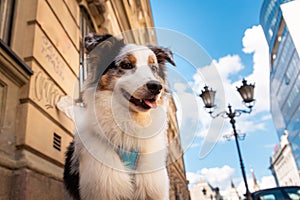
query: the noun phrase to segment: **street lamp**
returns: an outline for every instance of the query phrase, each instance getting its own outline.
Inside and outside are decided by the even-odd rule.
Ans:
[[[251,200],[251,197],[247,182],[245,170],[243,162],[240,148],[238,140],[238,135],[235,124],[235,120],[234,118],[239,116],[243,113],[251,113],[253,107],[255,102],[254,97],[253,99],[254,93],[254,84],[247,84],[247,82],[244,78],[242,82],[244,84],[243,85],[237,89],[243,99],[243,104],[249,109],[245,110],[240,109],[232,110],[232,107],[229,103],[228,107],[228,111],[223,111],[215,115],[213,114],[214,110],[215,104],[214,105],[216,91],[213,90],[208,88],[208,86],[204,86],[204,91],[199,95],[202,99],[205,105],[205,108],[212,118],[215,118],[220,116],[224,118],[229,118],[233,129],[233,135],[234,135],[238,153],[241,169],[245,186],[246,190],[246,192],[245,196],[247,200]]]

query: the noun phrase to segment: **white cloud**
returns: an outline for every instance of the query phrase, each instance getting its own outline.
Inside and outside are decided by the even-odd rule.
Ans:
[[[231,189],[231,182],[232,180],[234,184],[238,191],[240,195],[245,194],[245,185],[243,180],[242,177],[234,178],[232,179],[233,176],[235,172],[235,169],[227,165],[225,165],[221,167],[207,168],[203,168],[201,169],[197,172],[188,172],[186,173],[187,177],[190,183],[189,187],[193,187],[198,181],[205,181],[212,185],[214,187],[219,187],[223,195],[224,194],[229,194]],[[276,187],[275,181],[273,176],[262,176],[260,180],[259,178],[257,181],[260,189],[265,189],[269,188]],[[247,179],[248,187],[250,191],[250,192],[254,192],[254,183],[251,174],[248,174]]]
[[[238,120],[237,125],[237,129],[241,129],[241,132],[253,132],[261,130],[266,130],[265,121],[270,119],[271,115],[268,113],[270,105],[269,94],[269,63],[268,46],[261,26],[253,26],[245,31],[244,36],[242,41],[243,45],[243,52],[247,54],[252,54],[253,66],[253,70],[251,74],[245,77],[249,83],[255,83],[255,94],[256,104],[253,111],[250,115],[242,115]],[[226,109],[227,103],[230,102],[233,106],[233,108],[245,108],[242,103],[242,100],[235,88],[241,86],[241,80],[235,82],[231,80],[232,75],[238,77],[242,69],[244,69],[241,59],[238,55],[227,55],[223,57],[212,61],[210,65],[197,69],[197,73],[193,77],[192,87],[195,92],[200,93],[206,83],[207,84],[214,89],[217,90],[216,103],[219,107],[216,112]],[[191,185],[200,179],[208,180],[213,186],[217,186],[224,190],[230,188],[231,177],[234,173],[234,169],[226,165],[219,168],[206,168],[202,169],[196,173],[189,172],[188,178],[189,178]],[[211,119],[207,113],[200,111],[199,116],[201,123],[201,128],[197,134],[197,136],[204,138],[206,137],[211,124]],[[263,176],[258,182],[260,185],[261,189],[275,186],[274,180],[272,176]],[[243,179],[240,177],[234,180],[238,189],[241,194],[244,194],[245,190]],[[225,123],[224,130],[214,130],[219,133],[230,134],[232,130],[229,123]],[[251,192],[253,187],[253,181],[251,175],[247,179]],[[220,78],[214,76],[216,75],[209,72],[214,68],[219,72]],[[223,87],[223,88],[217,85],[216,81],[220,81],[221,78]],[[222,141],[223,137],[218,137],[218,141]],[[203,107],[203,103],[201,102],[200,108]],[[194,146],[199,146],[198,144],[194,144]]]
[[[269,188],[276,187],[275,181],[273,176],[262,176],[260,180],[257,180],[257,182],[259,186],[260,189],[265,189]],[[237,186],[238,190],[240,194],[245,194],[246,189],[245,188],[244,182],[242,179]],[[253,180],[251,176],[248,176],[247,179],[248,187],[250,191],[250,192],[254,192],[253,185],[254,187],[254,183]]]
[[[228,166],[229,165],[224,165],[223,167],[219,168],[220,167],[210,168],[204,168],[200,170],[200,174],[204,174],[203,175],[209,183],[216,187],[223,188],[227,186],[230,182],[230,180],[232,176],[234,173],[234,169]]]
[[[261,26],[254,26],[246,30],[243,39],[243,51],[248,54],[253,54],[253,72],[246,78],[249,83],[255,83],[255,94],[256,104],[251,115],[244,115],[240,117],[237,127],[242,127],[241,132],[253,132],[266,129],[264,121],[269,119],[269,117],[258,118],[257,114],[262,112],[269,111],[269,72],[268,47]],[[237,76],[244,67],[240,58],[238,55],[228,55],[226,56],[212,61],[211,64],[205,67],[197,69],[197,73],[193,77],[193,90],[200,93],[205,84],[209,83],[213,89],[217,90],[216,97],[216,103],[218,106],[215,111],[216,113],[225,109],[227,110],[227,103],[231,103],[234,108],[238,108],[245,109],[244,105],[242,104],[242,100],[235,88],[241,86],[241,80],[235,82],[230,79],[232,75]],[[199,117],[202,125],[197,135],[201,137],[206,137],[211,124],[211,120],[208,114],[204,112],[200,112]],[[223,88],[216,88],[216,82],[221,80],[212,75],[210,72],[213,68],[216,68],[221,78],[222,82]],[[223,133],[228,134],[232,131],[230,126],[226,123]],[[217,137],[222,141],[223,137]],[[222,130],[216,130],[219,132]]]
[[[194,87],[195,91],[200,91],[204,86],[204,84],[209,84],[209,88],[210,87],[217,91],[216,96],[216,103],[218,107],[227,106],[228,102],[232,103],[234,105],[241,105],[241,98],[236,90],[236,86],[241,86],[240,80],[239,82],[234,82],[229,78],[233,75],[238,76],[240,72],[244,67],[239,56],[237,55],[227,55],[217,60],[213,60],[210,65],[204,67],[197,70],[197,74],[193,75],[194,83]],[[210,71],[212,68],[216,68],[219,74],[221,79],[219,79],[214,76],[210,76]],[[223,87],[217,86],[216,81],[222,81],[220,83]],[[204,82],[205,79],[205,83]]]
[[[204,178],[203,177],[201,174],[192,172],[186,172],[186,176],[188,181],[189,181],[190,186],[194,185],[196,183],[200,180]]]
[[[255,26],[246,30],[242,41],[244,46],[243,51],[246,53],[253,53],[253,73],[246,78],[250,81],[255,83],[255,97],[257,100],[255,107],[256,112],[269,111],[270,106],[270,102],[269,87],[270,83],[269,76],[270,78],[269,59],[268,47],[261,25]]]
[[[269,188],[276,187],[276,185],[275,180],[273,176],[263,176],[261,179],[260,183],[259,181],[260,189],[265,189]]]
[[[221,58],[217,61],[214,60],[215,64],[216,65],[221,77],[223,81],[224,82],[231,83],[230,79],[229,81],[229,76],[235,74],[236,74],[245,67],[242,64],[240,57],[237,55],[228,55],[226,56]]]
[[[204,180],[206,181],[214,187],[218,187],[222,189],[223,189],[227,188],[230,184],[231,178],[234,173],[235,169],[227,165],[225,165],[221,167],[207,168],[203,168],[196,173],[191,172],[187,172],[187,178],[192,186],[193,184],[197,183],[200,180]]]

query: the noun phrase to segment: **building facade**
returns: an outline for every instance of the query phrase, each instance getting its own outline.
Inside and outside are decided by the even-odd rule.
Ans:
[[[253,168],[251,167],[250,169],[252,177],[253,185],[253,191],[255,192],[261,189],[260,188],[260,187],[257,181]]]
[[[152,14],[149,1],[127,0],[38,0],[2,0],[0,5],[0,116],[0,199],[63,199],[63,189],[62,178],[65,153],[66,149],[73,137],[74,126],[71,120],[56,109],[56,104],[60,97],[66,95],[74,97],[78,96],[80,87],[85,76],[85,67],[82,41],[87,32],[108,33],[115,35],[123,35],[126,41],[139,44],[156,43],[155,31],[146,27],[153,27]],[[185,188],[176,184],[186,183],[183,160],[169,166],[172,184],[170,195],[178,196],[176,188]],[[179,129],[172,129],[173,133]]]
[[[183,149],[182,149],[180,136],[178,130],[178,125],[177,121],[176,114],[170,114],[168,117],[169,124],[168,135],[169,149],[168,162],[167,160],[168,165],[167,168],[170,180],[170,200],[190,200],[190,195],[188,187],[189,182],[187,181],[185,168],[183,156]],[[177,109],[175,104],[173,100],[170,101],[169,109],[168,113],[176,113]]]
[[[240,195],[237,190],[237,189],[232,181],[231,182],[231,187],[230,187],[228,196],[224,196],[224,200],[240,200],[242,199]]]
[[[225,195],[223,190],[222,195],[220,190],[219,187],[215,187],[215,188],[212,186],[206,181],[201,179],[196,183],[194,184],[192,188],[190,188],[191,200],[235,200],[239,200],[239,196],[234,185],[231,186],[233,186],[228,192],[227,190]]]
[[[199,180],[190,190],[191,198],[191,200],[211,200],[215,199],[215,188],[214,188],[207,182],[203,180]]]
[[[287,130],[285,135],[281,136],[281,143],[273,150],[275,150],[270,160],[270,168],[274,175],[276,179],[276,182],[278,186],[289,186],[300,185],[300,178],[298,172],[297,166],[294,158],[290,144],[288,140],[288,135]]]
[[[300,61],[299,57],[300,47],[300,30],[299,23],[295,20],[300,18],[299,8],[300,10],[300,2],[296,0],[295,1],[287,0],[265,0],[262,6],[260,16],[260,22],[263,28],[269,46],[270,70],[270,89],[271,111],[279,139],[283,134],[286,129],[289,133],[288,140],[291,145],[292,153],[295,159],[299,175],[300,165],[300,83]]]

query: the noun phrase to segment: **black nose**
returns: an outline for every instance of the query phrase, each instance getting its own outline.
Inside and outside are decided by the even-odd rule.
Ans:
[[[151,93],[155,95],[160,93],[160,92],[162,88],[162,84],[161,86],[160,82],[156,81],[148,81],[150,82],[146,83],[146,85],[148,89]]]

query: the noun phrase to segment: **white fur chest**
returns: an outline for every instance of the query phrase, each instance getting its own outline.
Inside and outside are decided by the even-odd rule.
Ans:
[[[140,126],[133,125],[135,119],[128,118],[118,119],[117,123],[111,106],[112,100],[110,92],[102,92],[97,94],[95,104],[97,107],[97,111],[93,111],[91,107],[86,111],[80,115],[82,125],[77,126],[78,132],[75,138],[75,150],[79,160],[80,188],[80,193],[83,199],[156,199],[168,199],[169,182],[165,166],[167,150],[166,149],[167,144],[165,132],[167,122],[159,129],[142,131],[145,130]],[[119,145],[126,149],[135,148],[139,149],[139,155],[135,170],[128,169],[121,160],[119,155],[115,150]],[[147,131],[153,135],[147,137]],[[123,116],[123,113],[118,113],[118,116]],[[122,110],[117,108],[118,112],[122,112]],[[158,114],[160,113],[155,113],[152,117]],[[152,124],[156,120],[151,120]],[[153,127],[157,127],[156,123]]]

